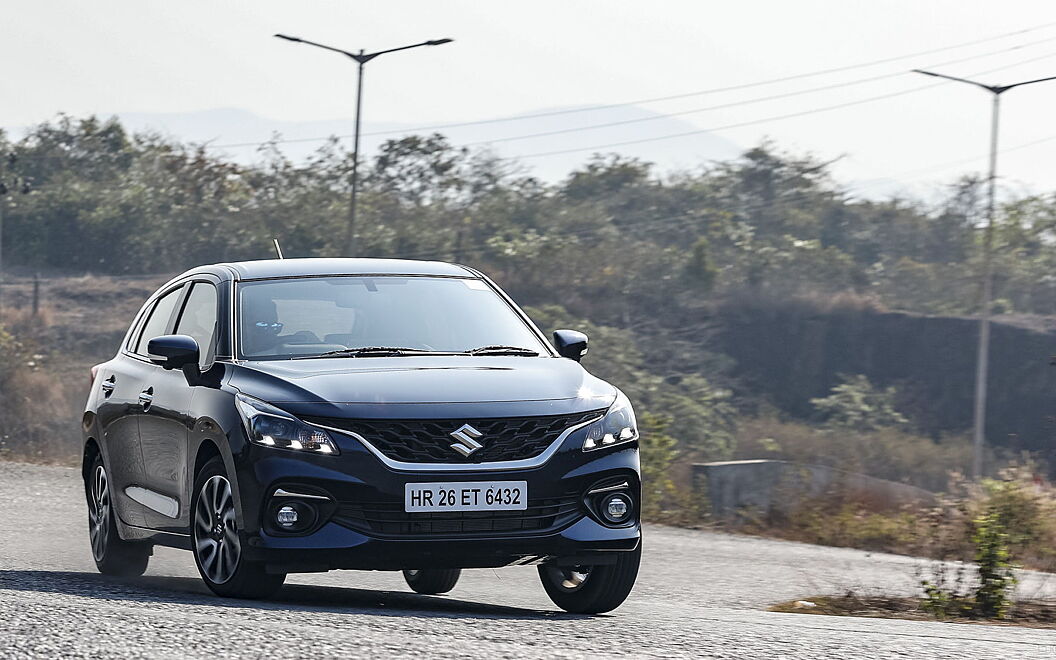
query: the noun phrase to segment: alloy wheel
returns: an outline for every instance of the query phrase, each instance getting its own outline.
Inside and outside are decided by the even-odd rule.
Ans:
[[[89,530],[93,556],[96,561],[102,561],[105,555],[109,534],[110,522],[109,518],[111,509],[107,475],[103,465],[98,465],[94,472],[90,487],[89,510]]]
[[[238,567],[241,551],[231,487],[229,482],[224,476],[216,475],[209,478],[203,485],[199,494],[195,511],[194,535],[195,549],[202,571],[209,580],[217,584],[222,584],[231,579]]]

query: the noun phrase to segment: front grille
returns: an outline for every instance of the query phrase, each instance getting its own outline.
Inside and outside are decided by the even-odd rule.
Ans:
[[[580,504],[577,496],[569,495],[559,498],[530,500],[526,509],[517,511],[483,511],[406,513],[402,503],[385,503],[341,504],[332,519],[336,523],[354,530],[381,536],[407,537],[430,536],[462,536],[487,535],[522,532],[541,532],[561,527],[580,515]]]
[[[477,463],[520,460],[534,458],[544,451],[568,428],[600,416],[604,410],[564,415],[481,419],[410,420],[367,420],[321,417],[303,417],[306,422],[350,431],[359,435],[390,459],[410,463]],[[457,441],[451,434],[467,423],[483,434],[477,440],[483,447],[466,457],[451,448]]]

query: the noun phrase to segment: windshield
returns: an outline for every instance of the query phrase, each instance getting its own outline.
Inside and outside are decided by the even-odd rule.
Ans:
[[[349,277],[339,276],[245,282],[238,285],[238,314],[240,355],[249,359],[279,359],[309,356],[367,347],[392,347],[441,352],[463,352],[486,346],[515,346],[549,356],[549,351],[507,303],[482,280],[426,277]]]

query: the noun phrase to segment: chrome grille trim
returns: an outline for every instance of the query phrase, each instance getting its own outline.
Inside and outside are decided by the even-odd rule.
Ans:
[[[555,454],[566,439],[574,432],[598,421],[604,417],[604,412],[591,419],[568,428],[540,454],[532,458],[519,460],[475,463],[419,463],[398,461],[388,457],[360,435],[351,431],[309,422],[304,423],[332,432],[352,437],[361,443],[386,466],[397,471],[431,472],[452,471],[471,472],[530,469],[544,465]]]

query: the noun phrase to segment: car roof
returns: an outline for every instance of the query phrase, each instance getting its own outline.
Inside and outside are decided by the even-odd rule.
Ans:
[[[249,280],[254,279],[335,275],[404,275],[427,276],[468,277],[479,277],[479,273],[464,266],[444,262],[390,259],[346,258],[291,258],[248,261],[217,264],[230,270],[238,280]]]

